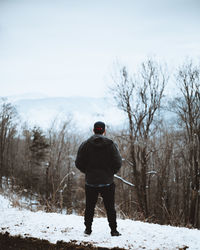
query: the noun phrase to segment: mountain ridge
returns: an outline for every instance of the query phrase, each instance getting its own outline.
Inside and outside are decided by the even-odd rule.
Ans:
[[[76,96],[66,97],[47,97],[43,95],[34,97],[30,94],[26,95],[10,97],[7,97],[7,100],[13,104],[16,108],[20,116],[24,122],[28,122],[31,126],[36,125],[40,126],[44,128],[48,128],[51,122],[56,118],[60,121],[64,121],[69,117],[83,129],[87,129],[89,127],[97,120],[102,120],[111,126],[119,126],[124,119],[124,115],[122,113],[109,98],[105,97],[80,97]]]

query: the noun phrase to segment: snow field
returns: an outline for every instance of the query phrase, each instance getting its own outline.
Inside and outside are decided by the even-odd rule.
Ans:
[[[66,215],[55,213],[46,213],[41,211],[33,212],[26,210],[20,210],[16,208],[12,208],[8,200],[0,195],[0,232],[8,232],[12,235],[19,235],[30,237],[34,237],[47,240],[53,243],[62,240],[68,242],[75,239],[78,242],[89,242],[96,246],[106,247],[110,248],[115,247],[119,247],[127,249],[134,249],[162,250],[160,249],[176,250],[187,245],[189,250],[200,250],[200,230],[183,228],[146,223],[130,220],[118,220],[118,229],[123,235],[119,237],[111,237],[108,223],[106,218],[95,218],[93,224],[93,233],[89,236],[85,236],[83,232],[84,230],[84,219],[82,216],[72,215]]]

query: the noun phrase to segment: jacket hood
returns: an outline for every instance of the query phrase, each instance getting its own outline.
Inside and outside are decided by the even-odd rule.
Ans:
[[[90,143],[94,146],[98,147],[102,147],[106,145],[114,143],[112,142],[113,141],[104,136],[102,135],[96,134],[94,135],[88,139],[88,143]]]

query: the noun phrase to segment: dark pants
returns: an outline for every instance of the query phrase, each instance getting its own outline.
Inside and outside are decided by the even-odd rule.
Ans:
[[[101,187],[91,187],[87,185],[85,185],[86,200],[85,219],[85,225],[87,228],[91,228],[93,220],[94,215],[94,211],[95,207],[98,197],[99,193],[102,196],[107,215],[108,220],[111,230],[116,230],[117,226],[116,219],[116,213],[114,204],[115,202],[114,195],[115,197],[115,185],[114,183],[109,186]]]

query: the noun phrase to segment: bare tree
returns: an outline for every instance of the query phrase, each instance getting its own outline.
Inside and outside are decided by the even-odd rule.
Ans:
[[[149,215],[147,197],[147,184],[149,152],[148,143],[156,128],[156,114],[160,108],[163,95],[164,88],[167,82],[168,78],[162,67],[152,60],[148,60],[142,64],[141,69],[137,76],[129,76],[126,68],[124,66],[120,71],[119,78],[114,78],[115,84],[114,88],[112,88],[112,93],[117,103],[119,108],[127,114],[129,129],[129,144],[130,150],[129,161],[132,167],[134,183],[140,211],[146,219]]]
[[[73,183],[73,177],[74,171],[73,166],[76,144],[76,140],[75,136],[71,132],[71,118],[61,124],[61,125],[57,130],[54,123],[49,131],[49,145],[50,143],[49,160],[47,165],[46,174],[46,197],[49,205],[49,209],[52,209],[57,206],[61,206],[60,207],[62,211],[63,204],[64,202],[67,207],[69,213],[72,209]]]
[[[13,140],[16,133],[16,121],[17,113],[15,107],[10,103],[9,103],[4,99],[2,99],[2,102],[0,108],[0,185],[1,183],[1,178],[3,175],[7,176],[9,175],[10,167],[10,163],[12,160],[10,155],[10,148],[12,144],[12,140]]]
[[[181,96],[176,98],[173,104],[173,111],[178,115],[180,127],[185,131],[185,148],[186,166],[188,166],[188,171],[190,187],[190,192],[189,221],[193,226],[200,227],[200,200],[199,196],[200,184],[200,65],[196,65],[192,62],[187,62],[182,66],[180,67],[176,75],[177,84],[181,92]]]

